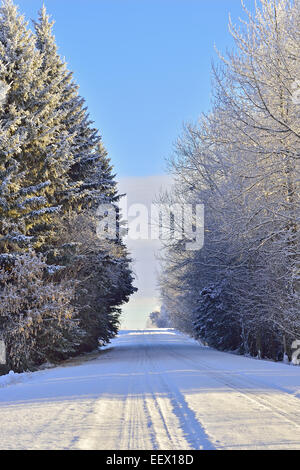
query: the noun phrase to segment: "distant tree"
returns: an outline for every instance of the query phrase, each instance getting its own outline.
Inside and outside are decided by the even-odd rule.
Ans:
[[[167,328],[170,326],[168,317],[167,317],[165,308],[162,306],[160,310],[158,311],[151,312],[149,316],[149,322],[151,326],[152,327],[163,328]]]

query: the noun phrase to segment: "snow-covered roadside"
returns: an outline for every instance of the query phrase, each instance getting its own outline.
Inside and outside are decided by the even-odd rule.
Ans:
[[[95,350],[89,353],[84,353],[80,355],[66,360],[56,365],[48,362],[42,365],[35,371],[30,371],[21,373],[17,373],[11,370],[8,374],[0,375],[0,388],[2,388],[21,383],[26,382],[30,380],[38,374],[40,374],[50,369],[57,369],[63,367],[69,367],[82,365],[84,362],[92,360],[98,358],[99,354],[103,351],[109,350],[111,346],[108,344],[101,347],[99,351]]]
[[[135,330],[121,332],[104,353],[79,364],[74,363],[28,374],[11,374],[7,388],[0,387],[0,449],[151,449],[300,449],[300,368],[228,354],[200,346],[198,342],[172,330]],[[16,383],[10,382],[14,378]]]
[[[16,384],[30,379],[31,373],[27,372],[18,374],[13,372],[14,371],[10,371],[9,374],[4,375],[0,376],[0,388],[6,387],[10,385]]]
[[[62,367],[69,367],[82,365],[84,362],[92,360],[98,357],[101,352],[105,351],[110,349],[110,344],[106,345],[101,347],[98,352],[96,350],[90,353],[85,353],[80,355],[61,362],[61,363],[56,365],[51,363],[46,363],[40,366],[39,369],[40,370],[17,373],[11,370],[8,374],[0,375],[0,388],[2,388],[21,383],[26,382],[37,376],[37,374],[40,374],[50,369],[58,369]]]

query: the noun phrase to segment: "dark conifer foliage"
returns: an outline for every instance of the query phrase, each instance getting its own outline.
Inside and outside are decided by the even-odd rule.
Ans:
[[[99,239],[97,235],[97,210],[100,204],[109,204],[116,208],[119,199],[112,167],[98,131],[90,119],[85,101],[78,93],[79,88],[65,62],[61,59],[52,30],[53,24],[44,7],[40,11],[32,33],[25,20],[11,0],[5,0],[0,10],[0,259],[0,294],[2,301],[0,312],[1,337],[5,338],[8,348],[9,365],[16,370],[31,368],[48,360],[60,360],[80,351],[88,351],[109,341],[118,331],[121,306],[134,291],[129,255],[117,230],[115,239]]]

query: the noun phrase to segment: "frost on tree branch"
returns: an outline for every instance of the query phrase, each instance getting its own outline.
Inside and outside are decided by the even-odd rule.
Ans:
[[[238,27],[230,20],[230,30],[235,42],[235,50],[225,56],[219,54],[220,62],[213,67],[214,87],[214,101],[210,114],[201,116],[197,125],[186,125],[176,147],[170,166],[175,182],[172,193],[160,201],[167,204],[174,200],[181,203],[204,204],[206,216],[204,249],[188,254],[178,242],[167,243],[162,253],[161,297],[174,326],[202,339],[205,343],[218,348],[277,360],[292,356],[292,344],[300,338],[300,259],[299,255],[300,173],[299,163],[300,145],[299,95],[300,71],[300,2],[285,0],[262,0],[253,15],[245,9],[245,20]]]
[[[4,105],[6,101],[8,92],[10,88],[10,86],[2,81],[0,79],[0,107]]]

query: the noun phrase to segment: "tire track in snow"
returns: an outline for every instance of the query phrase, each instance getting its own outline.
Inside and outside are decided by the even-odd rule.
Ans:
[[[146,370],[145,373],[145,378],[150,397],[145,396],[145,406],[147,415],[150,417],[152,429],[154,449],[175,450],[179,448],[189,448],[188,442],[179,435],[181,430],[179,421],[174,413],[168,389],[164,386],[164,392],[158,391],[161,387],[161,383],[157,380],[155,372]],[[148,362],[151,366],[151,362],[148,355]]]
[[[156,375],[165,389],[172,405],[172,412],[176,415],[178,419],[185,438],[188,444],[190,449],[203,450],[215,450],[214,446],[210,440],[203,427],[197,418],[195,412],[190,408],[183,395],[173,381],[168,376],[168,381],[154,359],[151,356],[151,347],[149,347],[149,343],[146,338],[145,342],[147,347],[146,352],[153,369],[156,373]],[[162,415],[165,424],[167,422]]]
[[[121,333],[110,353],[93,363],[63,369],[59,368],[45,372],[45,377],[34,376],[36,380],[24,385],[14,385],[0,391],[1,404],[0,409],[1,422],[0,445],[2,449],[69,449],[118,450],[145,449],[152,450],[225,449],[300,449],[299,431],[300,419],[299,399],[292,392],[299,389],[300,375],[296,368],[284,369],[273,364],[270,368],[261,363],[216,352],[191,344],[191,340],[169,331],[132,331]],[[274,370],[274,383],[268,378]],[[292,380],[285,380],[286,374]]]
[[[120,435],[119,439],[120,445],[119,450],[128,450],[151,449],[156,448],[157,444],[153,430],[153,424],[149,413],[145,404],[145,395],[143,391],[145,383],[144,377],[144,373],[146,366],[145,354],[135,355],[135,362],[134,371],[130,376],[130,382],[124,408],[123,409],[123,425],[120,430]]]
[[[201,364],[201,367],[197,367],[196,363],[181,353],[180,354],[172,351],[173,357],[179,357],[187,364],[192,364],[194,368],[201,371],[204,369],[207,371],[207,375],[211,376],[215,381],[230,388],[235,391],[237,391],[251,401],[268,409],[291,424],[300,429],[300,418],[297,420],[294,419],[295,415],[295,405],[300,405],[299,400],[290,394],[283,392],[293,403],[290,412],[288,413],[280,407],[272,403],[271,400],[278,401],[270,387],[269,395],[267,388],[263,391],[265,397],[260,396],[257,395],[257,391],[258,383],[242,377],[240,375],[232,380],[232,375],[231,373],[230,378],[228,373],[213,370],[211,366],[206,363],[202,360],[197,359],[198,364]],[[268,400],[265,396],[268,395]],[[290,413],[292,413],[292,418],[290,414]],[[246,386],[247,392],[245,389]]]

